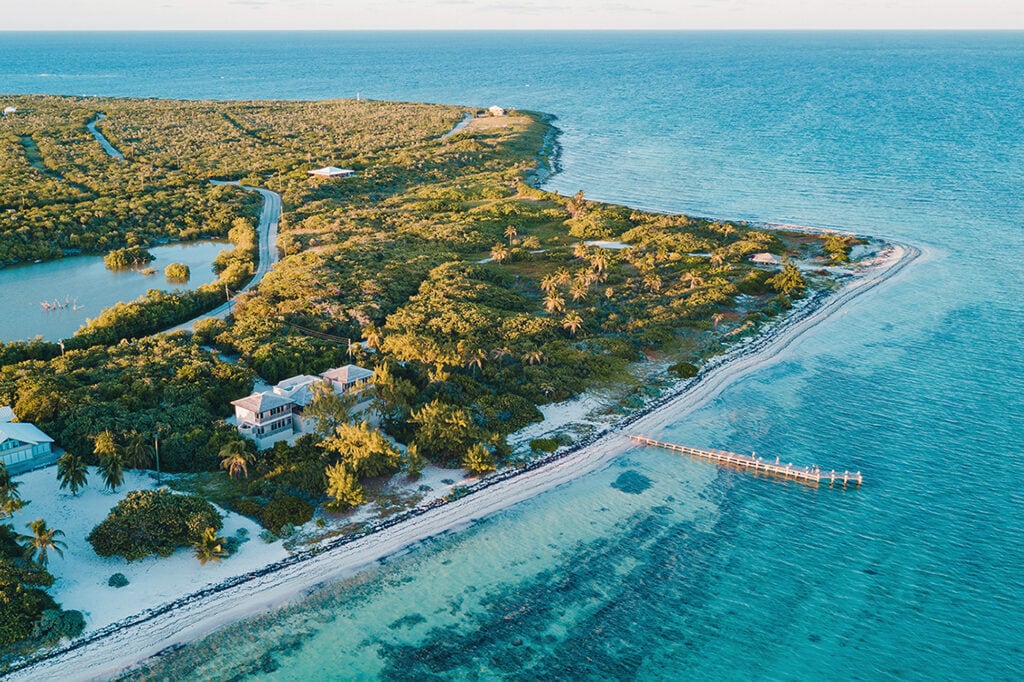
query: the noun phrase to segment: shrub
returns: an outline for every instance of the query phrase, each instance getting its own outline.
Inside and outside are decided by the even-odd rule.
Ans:
[[[227,331],[227,324],[223,320],[216,318],[210,318],[196,321],[193,326],[193,338],[201,345],[213,345],[217,336]]]
[[[154,256],[144,249],[137,247],[127,247],[129,248],[116,249],[109,252],[104,258],[104,263],[107,268],[111,270],[123,270],[141,266],[154,260]]]
[[[260,517],[261,507],[257,501],[250,499],[240,499],[235,505],[234,511],[239,514],[250,518],[257,519]]]
[[[284,535],[283,530],[286,525],[298,526],[306,523],[312,519],[314,509],[313,506],[294,496],[283,495],[272,500],[260,511],[259,518],[264,527],[279,535]]]
[[[530,449],[537,452],[550,453],[558,449],[559,445],[558,441],[554,438],[540,438],[531,440],[529,443]]]
[[[151,491],[133,491],[113,508],[107,518],[92,530],[87,539],[100,556],[120,555],[130,562],[150,555],[169,556],[178,548],[191,546],[200,540],[206,528],[221,529],[222,518],[212,504],[197,496],[173,494],[166,490]]]
[[[58,608],[45,610],[33,628],[32,637],[43,645],[54,644],[66,637],[70,639],[78,636],[83,630],[85,626],[84,616],[80,611],[74,610],[63,611]]]
[[[190,276],[190,269],[186,264],[180,263],[170,263],[165,269],[165,276],[168,281],[173,282],[185,282],[189,280]]]
[[[121,588],[127,586],[129,583],[129,581],[124,574],[119,572],[112,575],[108,580],[108,586],[116,588]]]
[[[691,363],[685,362],[679,362],[672,365],[668,368],[671,373],[681,378],[690,378],[696,376],[698,372],[698,368]]]

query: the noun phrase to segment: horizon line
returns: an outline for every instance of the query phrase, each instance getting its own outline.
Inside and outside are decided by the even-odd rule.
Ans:
[[[83,28],[28,28],[0,29],[0,34],[11,33],[192,33],[207,32],[230,33],[368,33],[379,32],[406,33],[620,33],[783,33],[857,33],[864,32],[887,33],[981,33],[1024,33],[1024,26],[1011,28],[983,27],[861,27],[847,28],[825,27],[797,27],[791,28],[769,27],[738,27],[640,28]]]

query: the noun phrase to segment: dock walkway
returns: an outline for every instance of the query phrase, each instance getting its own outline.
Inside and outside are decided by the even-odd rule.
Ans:
[[[795,466],[791,463],[781,463],[777,457],[774,462],[767,461],[759,457],[712,449],[701,449],[660,441],[641,435],[629,435],[630,439],[639,444],[667,449],[720,465],[735,468],[752,473],[796,482],[816,487],[826,481],[831,488],[838,484],[844,487],[855,484],[859,488],[862,483],[862,472],[838,471],[833,470],[826,472],[817,467],[809,467]]]

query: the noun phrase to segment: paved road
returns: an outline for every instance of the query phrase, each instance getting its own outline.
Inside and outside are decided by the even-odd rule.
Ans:
[[[247,285],[234,295],[236,296],[255,287],[278,260],[280,256],[277,246],[278,223],[282,211],[281,196],[277,193],[264,188],[242,186],[237,182],[210,181],[214,184],[219,185],[231,184],[239,185],[241,189],[260,193],[264,200],[257,230],[259,244],[258,265],[254,275]],[[184,323],[166,330],[167,333],[185,330],[190,331],[195,323],[201,320],[214,318],[224,319],[230,312],[234,298],[206,313]]]

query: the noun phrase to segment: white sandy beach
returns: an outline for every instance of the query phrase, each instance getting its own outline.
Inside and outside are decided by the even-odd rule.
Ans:
[[[272,571],[220,589],[178,600],[173,606],[126,619],[10,675],[11,680],[48,679],[105,679],[171,646],[194,640],[225,624],[288,602],[322,583],[342,579],[423,539],[456,529],[563,484],[606,465],[610,460],[632,447],[625,433],[655,433],[708,402],[738,378],[774,359],[801,336],[849,302],[897,274],[920,253],[914,247],[893,244],[873,267],[865,268],[842,289],[816,306],[804,305],[765,334],[737,346],[731,352],[710,362],[697,379],[681,382],[679,391],[654,401],[648,408],[624,419],[583,446],[554,461],[489,486],[456,501],[432,507],[408,519],[351,542],[278,564]],[[573,407],[546,409],[545,416],[579,416],[579,402]],[[151,603],[138,603],[135,611],[148,607]],[[194,574],[201,570],[196,563],[188,572]],[[539,435],[545,429],[538,427],[530,432]],[[75,603],[65,603],[65,608],[76,608]]]

